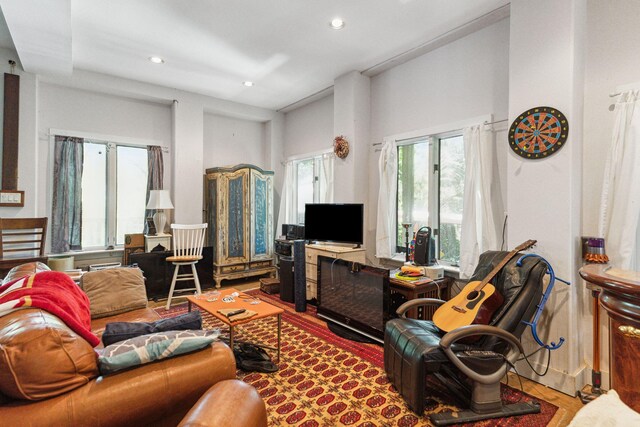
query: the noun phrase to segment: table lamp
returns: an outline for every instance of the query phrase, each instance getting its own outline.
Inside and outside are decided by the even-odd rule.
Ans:
[[[166,217],[163,209],[173,209],[174,207],[170,199],[169,192],[168,190],[151,190],[148,203],[145,209],[152,209],[157,211],[153,216],[153,219],[157,235],[164,235],[164,229],[166,222]]]

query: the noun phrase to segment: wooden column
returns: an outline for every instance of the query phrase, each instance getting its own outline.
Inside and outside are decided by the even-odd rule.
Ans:
[[[2,152],[3,156],[2,165],[2,190],[18,190],[18,148],[19,136],[18,132],[19,126],[19,93],[20,79],[18,75],[5,73],[4,78],[4,112],[3,135],[3,143]]]

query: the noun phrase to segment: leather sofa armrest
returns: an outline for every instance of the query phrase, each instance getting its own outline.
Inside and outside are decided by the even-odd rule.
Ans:
[[[227,345],[221,342],[216,342],[211,346],[199,351],[151,363],[126,371],[95,378],[87,384],[69,392],[49,399],[34,402],[28,401],[14,401],[0,406],[0,425],[28,425],[32,427],[59,426],[67,427],[78,426],[117,426],[176,425],[206,391],[216,383],[236,377],[236,365],[233,353]]]
[[[198,401],[180,423],[178,427],[233,427],[237,426],[250,427],[267,427],[267,417],[265,404],[254,387],[239,380],[227,380],[218,383],[209,389]]]

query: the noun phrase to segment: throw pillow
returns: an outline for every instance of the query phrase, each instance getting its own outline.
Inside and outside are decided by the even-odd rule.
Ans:
[[[36,401],[49,398],[63,394],[86,384],[99,374],[96,355],[92,346],[71,329],[57,317],[41,309],[25,308],[0,317],[0,394],[15,399]]]
[[[91,319],[106,317],[136,309],[147,307],[147,299],[143,276],[141,270],[136,268],[115,268],[85,273],[82,278],[81,287],[87,295],[90,301]]]
[[[144,335],[111,345],[99,351],[98,363],[101,374],[105,375],[155,361],[198,350],[206,347],[216,340],[219,334],[219,330],[207,331],[199,330],[173,331]]]
[[[102,336],[102,341],[105,347],[112,344],[139,336],[154,333],[170,331],[187,330],[195,330],[202,329],[202,319],[199,310],[188,313],[171,318],[159,320],[154,322],[118,322],[108,323]]]

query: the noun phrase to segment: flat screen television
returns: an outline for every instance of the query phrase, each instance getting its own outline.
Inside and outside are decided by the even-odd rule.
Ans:
[[[346,243],[363,244],[363,238],[364,204],[305,204],[305,222],[304,226],[305,240],[312,241],[320,241]]]
[[[317,280],[318,305],[317,312],[318,316],[380,342],[384,341],[384,325],[390,318],[391,299],[390,294],[389,270],[365,265],[350,261],[322,256],[318,256]]]

